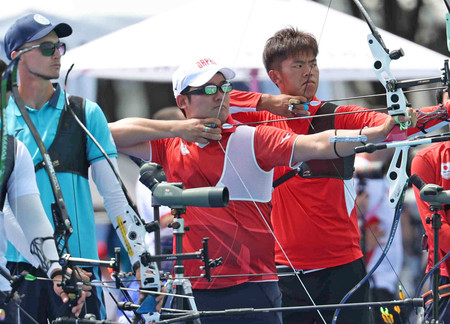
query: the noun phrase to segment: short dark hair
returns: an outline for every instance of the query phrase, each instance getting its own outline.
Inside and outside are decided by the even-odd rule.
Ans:
[[[316,57],[318,53],[318,45],[314,35],[300,31],[298,29],[291,26],[280,30],[267,40],[263,53],[263,62],[267,72],[271,70],[280,70],[282,62],[290,57],[294,56],[301,52],[306,52],[311,51]]]

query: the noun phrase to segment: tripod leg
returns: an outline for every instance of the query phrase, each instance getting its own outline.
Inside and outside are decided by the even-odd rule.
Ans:
[[[183,286],[183,291],[184,295],[186,295],[193,296],[192,287],[190,280],[186,279],[183,279],[182,288]],[[189,299],[189,306],[190,310],[196,311],[198,310],[196,304],[195,299]],[[201,324],[201,320],[199,319],[195,319],[193,322],[193,324]]]
[[[174,279],[176,280],[170,279],[172,280],[168,280],[165,286],[169,293],[174,293],[174,286],[177,288],[175,293],[188,296],[193,296],[192,287],[191,282],[187,279]],[[197,307],[194,299],[188,299],[187,302],[176,297],[168,296],[165,303],[164,308],[172,308],[176,309],[185,310],[197,311]],[[201,319],[196,319],[191,322],[194,324],[201,324]]]

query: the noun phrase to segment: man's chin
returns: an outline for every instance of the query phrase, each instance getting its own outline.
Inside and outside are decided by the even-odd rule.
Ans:
[[[221,112],[221,113],[218,118],[222,123],[222,124],[225,123],[228,118],[229,114],[228,111],[226,112]]]
[[[59,78],[59,72],[57,73],[55,73],[47,75],[42,74],[34,72],[35,73],[31,73],[34,75],[42,79],[47,80],[54,80]]]

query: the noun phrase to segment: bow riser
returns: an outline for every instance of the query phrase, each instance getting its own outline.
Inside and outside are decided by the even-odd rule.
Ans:
[[[368,37],[368,44],[375,60],[373,68],[380,82],[382,83],[386,90],[388,113],[394,116],[407,114],[406,110],[407,104],[404,94],[402,89],[396,88],[396,80],[391,71],[390,66],[392,59],[391,57],[399,58],[403,55],[403,51],[399,50],[392,53],[397,53],[397,55],[390,55],[373,34],[369,34]]]

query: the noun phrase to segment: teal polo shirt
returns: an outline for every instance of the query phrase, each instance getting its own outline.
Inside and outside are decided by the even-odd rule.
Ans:
[[[98,259],[95,220],[92,199],[88,179],[73,173],[56,173],[74,230],[69,240],[69,248],[72,256],[85,258]],[[57,85],[54,94],[48,102],[39,110],[27,107],[28,112],[42,139],[47,150],[52,143],[56,134],[61,113],[64,107],[64,91]],[[109,156],[117,158],[117,152],[105,117],[99,105],[86,99],[85,111],[86,123],[87,128]],[[35,165],[41,162],[42,158],[37,145],[19,110],[12,96],[6,110],[7,118],[8,133],[16,137],[24,143],[30,152]],[[50,221],[53,226],[53,220],[51,210],[51,205],[54,201],[54,197],[47,172],[42,168],[36,172],[36,178],[43,206]],[[89,165],[105,157],[89,137],[87,143],[87,157]],[[26,261],[17,251],[12,244],[8,242],[8,249],[6,255],[7,261],[22,262]]]

